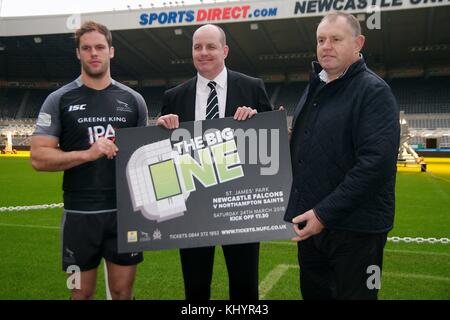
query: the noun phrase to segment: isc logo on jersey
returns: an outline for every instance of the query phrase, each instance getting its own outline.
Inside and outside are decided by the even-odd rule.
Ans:
[[[99,138],[103,137],[112,140],[114,143],[115,137],[115,131],[111,124],[108,124],[106,128],[104,126],[100,125],[95,126],[91,127],[88,127],[89,139],[89,141],[91,145],[95,143]]]
[[[86,110],[85,108],[87,104],[79,104],[75,105],[70,105],[68,110],[69,112],[82,110]]]

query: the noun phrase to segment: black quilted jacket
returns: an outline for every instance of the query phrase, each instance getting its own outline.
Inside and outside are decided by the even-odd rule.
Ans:
[[[293,217],[313,209],[326,228],[371,233],[387,232],[393,228],[395,204],[395,190],[396,164],[400,132],[398,106],[389,86],[367,67],[362,58],[349,67],[344,76],[324,86],[313,97],[309,97],[311,89],[317,86],[320,81],[318,74],[321,70],[320,65],[315,62],[309,83],[296,108],[293,124],[294,131],[291,140],[291,150],[293,150],[292,141],[299,143],[296,154],[292,153],[293,181],[289,204],[285,216],[285,221],[291,221]],[[301,111],[308,99],[311,103],[311,112],[307,126],[308,132],[299,132],[295,125]]]

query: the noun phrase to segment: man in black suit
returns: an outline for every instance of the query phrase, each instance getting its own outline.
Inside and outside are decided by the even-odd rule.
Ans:
[[[207,24],[197,29],[194,34],[192,52],[194,65],[198,72],[197,76],[180,85],[165,92],[161,115],[156,124],[171,129],[177,128],[180,122],[229,117],[233,116],[235,120],[241,121],[250,118],[258,112],[271,111],[272,109],[262,80],[229,70],[225,66],[225,62],[229,49],[226,43],[226,37],[224,32],[219,26]],[[222,246],[229,275],[229,287],[230,299],[237,299],[258,300],[258,275],[259,243],[248,243],[244,244]],[[210,294],[215,247],[180,249],[180,253],[185,289],[186,300],[209,300]]]

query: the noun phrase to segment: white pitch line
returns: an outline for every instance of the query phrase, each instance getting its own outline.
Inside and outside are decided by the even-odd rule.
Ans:
[[[450,180],[448,180],[444,178],[440,177],[436,175],[431,172],[427,172],[429,171],[426,172],[432,177],[436,179],[442,180],[446,182],[449,182],[450,184]]]
[[[298,268],[298,266],[297,265],[293,265],[279,264],[281,265],[277,265],[274,269],[269,272],[259,286],[260,298],[260,299],[264,299],[268,292],[270,292],[275,284],[277,283],[286,272],[289,268]]]

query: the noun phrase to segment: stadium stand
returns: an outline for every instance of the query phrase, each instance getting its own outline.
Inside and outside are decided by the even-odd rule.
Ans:
[[[425,146],[427,141],[430,137],[438,139],[437,146],[441,148],[450,148],[450,137],[447,135],[450,131],[450,82],[450,77],[435,77],[433,78],[414,78],[392,79],[390,83],[401,110],[405,111],[405,116],[412,134],[409,144],[419,146]],[[48,89],[0,88],[0,133],[3,139],[6,135],[6,130],[13,131],[14,145],[26,145],[34,129],[34,124],[40,108],[45,98],[54,90]],[[270,99],[277,110],[279,106],[284,106],[287,112],[289,121],[291,119],[296,105],[300,96],[307,84],[306,82],[290,82],[278,83],[268,82],[266,88]],[[153,124],[161,111],[163,94],[167,87],[161,86],[159,87],[146,87],[135,89],[142,94],[147,103],[150,119],[149,124]]]
[[[42,105],[42,104],[46,98],[51,92],[51,90],[30,90],[26,109],[23,112],[21,116],[17,115],[17,118],[37,118],[40,109]]]
[[[279,105],[280,106],[284,106],[289,116],[293,115],[295,107],[303,91],[306,87],[307,83],[305,82],[293,82],[289,83],[286,83],[281,86],[278,96],[276,99],[274,104],[277,109]]]
[[[400,110],[405,111],[405,114],[450,113],[450,77],[433,77],[435,78],[423,79],[393,79],[390,84],[399,104]]]
[[[446,135],[448,136],[443,136],[440,143],[440,148],[450,148],[450,136]]]
[[[141,93],[145,100],[147,104],[147,107],[149,112],[149,116],[150,118],[154,118],[158,116],[160,114],[162,106],[162,99],[165,89],[164,87],[145,87],[143,88],[139,90],[140,89],[136,90]]]
[[[46,98],[53,90],[33,89],[0,89],[0,119],[36,119],[42,105]],[[150,117],[157,117],[161,110],[162,104],[162,97],[166,87],[147,87],[140,89],[135,89],[142,94],[147,103]]]
[[[450,77],[433,77],[429,78],[393,79],[390,84],[397,99],[400,110],[405,112],[405,118],[407,121],[410,129],[411,137],[408,143],[416,148],[429,148],[446,149],[450,148],[450,81]]]
[[[278,83],[265,83],[265,85],[266,91],[269,97],[271,97],[273,96],[276,89],[276,88],[280,86],[280,84]]]
[[[409,119],[408,122],[410,127],[413,128],[422,128],[431,129],[446,128],[450,128],[450,118],[448,119],[434,118],[431,118],[427,119]]]
[[[7,118],[15,118],[17,112],[20,104],[23,93],[22,89],[4,89],[0,91],[0,118],[4,119]]]

